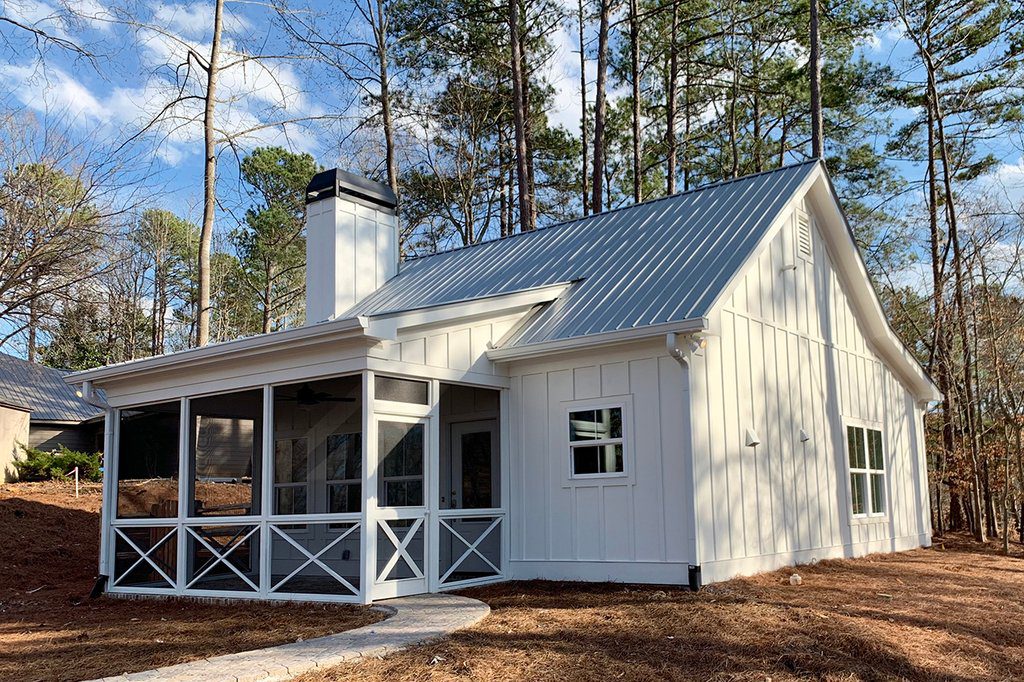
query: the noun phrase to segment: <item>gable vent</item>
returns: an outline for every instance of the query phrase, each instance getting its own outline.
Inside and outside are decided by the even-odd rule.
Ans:
[[[809,215],[799,210],[796,217],[796,239],[797,255],[802,258],[809,261],[812,260],[813,254],[812,235]]]

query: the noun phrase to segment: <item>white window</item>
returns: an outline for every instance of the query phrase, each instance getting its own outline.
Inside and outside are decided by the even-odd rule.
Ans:
[[[881,516],[885,514],[887,508],[882,431],[860,426],[850,425],[847,428],[847,441],[852,511],[853,517]]]
[[[623,429],[623,405],[617,405],[568,411],[570,470],[573,478],[623,475],[625,471],[625,460]]]

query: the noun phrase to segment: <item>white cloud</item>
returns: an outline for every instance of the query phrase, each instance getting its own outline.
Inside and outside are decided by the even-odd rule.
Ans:
[[[152,18],[154,24],[172,33],[194,40],[201,40],[211,35],[214,19],[214,7],[212,3],[192,4],[171,4],[159,3],[154,6]],[[230,11],[225,11],[224,18],[224,32],[231,33],[241,31],[246,31],[252,28],[251,23],[238,14]]]
[[[108,123],[111,118],[111,112],[103,103],[69,73],[53,67],[44,69],[41,63],[36,62],[25,65],[0,65],[0,80],[9,86],[13,94],[22,105],[39,112],[57,112],[66,113],[79,122]]]

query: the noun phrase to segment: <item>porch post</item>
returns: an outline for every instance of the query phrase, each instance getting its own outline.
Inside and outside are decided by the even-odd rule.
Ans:
[[[101,495],[101,529],[99,559],[99,575],[108,577],[108,586],[114,580],[113,571],[114,567],[110,559],[112,551],[110,545],[113,541],[111,521],[116,513],[117,496],[115,471],[117,440],[115,433],[118,420],[116,409],[109,408],[105,411],[104,422],[104,462]]]
[[[191,428],[189,410],[189,399],[182,397],[179,403],[179,420],[178,507],[176,531],[177,537],[176,550],[176,576],[175,593],[182,594],[188,579],[187,572],[189,536],[187,529],[184,523],[189,513],[189,508],[191,504],[190,493],[193,488],[191,479],[190,452]]]
[[[259,562],[260,568],[259,581],[260,593],[263,598],[267,598],[272,584],[272,569],[271,552],[273,537],[268,519],[274,510],[274,498],[273,483],[275,459],[275,447],[273,397],[273,388],[266,384],[263,388],[263,406],[262,417],[263,421],[260,476],[260,551]]]
[[[499,565],[503,579],[511,579],[511,485],[512,469],[511,465],[512,445],[512,421],[510,412],[511,396],[511,388],[504,388],[499,390],[499,411],[498,415],[499,441],[500,507],[503,511],[502,523],[500,540],[501,554]]]
[[[372,370],[365,370],[362,374],[362,486],[361,557],[360,600],[364,605],[373,601],[373,589],[376,573],[377,475],[377,443],[376,426],[374,422],[374,374]]]
[[[439,560],[440,530],[439,507],[440,473],[440,382],[435,379],[429,382],[429,403],[430,411],[428,419],[426,477],[424,493],[427,510],[424,559],[424,570],[427,577],[427,590],[432,593],[439,591]]]

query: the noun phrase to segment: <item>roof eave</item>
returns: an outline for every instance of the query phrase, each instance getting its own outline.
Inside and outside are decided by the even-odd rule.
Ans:
[[[709,331],[709,318],[699,317],[686,319],[674,322],[662,323],[605,332],[523,345],[492,349],[487,351],[487,358],[498,363],[529,359],[555,353],[575,351],[622,344],[663,336],[668,333],[687,334]]]
[[[317,343],[327,340],[363,339],[369,341],[380,341],[368,332],[368,319],[361,316],[314,324],[274,333],[245,338],[148,358],[71,373],[63,377],[66,383],[74,385],[88,381],[100,384],[115,380],[122,380],[154,372],[165,371],[187,364],[190,368],[215,362],[243,359],[283,348],[293,348],[303,345]]]

